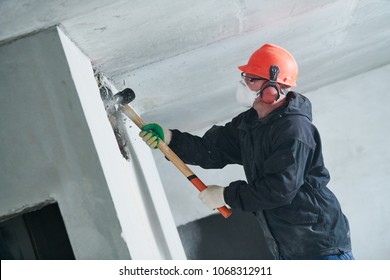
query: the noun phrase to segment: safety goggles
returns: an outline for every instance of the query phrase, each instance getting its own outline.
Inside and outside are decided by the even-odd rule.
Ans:
[[[244,72],[242,72],[241,75],[241,77],[245,82],[247,84],[253,85],[255,81],[262,80],[267,80],[267,79],[259,77],[248,77],[246,73]]]

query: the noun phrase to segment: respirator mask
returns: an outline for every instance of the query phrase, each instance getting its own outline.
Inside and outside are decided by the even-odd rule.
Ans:
[[[245,83],[243,80],[240,80],[236,91],[236,99],[239,104],[243,106],[248,108],[252,107],[253,104],[255,100],[258,96],[259,92],[255,92],[250,89]]]

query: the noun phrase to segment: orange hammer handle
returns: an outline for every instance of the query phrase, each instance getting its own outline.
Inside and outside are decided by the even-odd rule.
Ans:
[[[199,191],[202,191],[208,187],[192,172],[192,171],[175,153],[171,150],[165,142],[159,141],[157,146],[163,153],[182,173]],[[143,121],[130,106],[126,104],[127,105],[121,105],[122,112],[128,117],[141,129],[145,124]],[[225,206],[223,206],[216,209],[227,219],[233,212]]]

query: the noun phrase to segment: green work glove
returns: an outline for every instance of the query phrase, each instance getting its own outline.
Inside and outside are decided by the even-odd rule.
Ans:
[[[147,124],[141,128],[141,133],[140,131],[139,135],[146,143],[150,148],[155,149],[156,149],[160,139],[166,143],[168,145],[171,139],[171,131],[162,127],[159,125],[155,123],[149,123],[151,124]]]

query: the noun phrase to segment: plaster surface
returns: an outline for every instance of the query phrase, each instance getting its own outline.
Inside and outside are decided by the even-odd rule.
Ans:
[[[390,59],[390,1],[350,0],[293,1],[239,0],[219,1],[130,1],[111,1],[19,0],[17,6],[13,0],[2,0],[0,4],[0,41],[2,51],[16,39],[59,23],[71,39],[91,61],[94,67],[109,77],[118,90],[131,86],[138,96],[132,104],[147,122],[157,122],[169,128],[176,128],[200,134],[213,124],[226,122],[242,110],[235,103],[234,95],[239,75],[236,66],[245,63],[252,52],[261,45],[268,42],[279,44],[290,50],[297,59],[300,69],[297,90],[312,98],[315,113],[314,120],[323,136],[325,157],[332,176],[332,188],[337,192],[351,221],[357,258],[390,258],[388,243],[382,244],[380,238],[386,240],[389,230],[385,221],[389,219],[386,203],[388,179],[388,150],[384,143],[388,139],[386,117],[386,95],[376,96],[387,91]],[[58,114],[47,109],[58,101],[49,94],[65,85],[44,84],[43,94],[41,82],[58,71],[55,59],[47,72],[40,72],[42,65],[39,59],[29,58],[27,70],[8,77],[26,61],[19,48],[2,55],[1,79],[6,80],[0,97],[8,118],[1,123],[8,128],[0,133],[2,142],[17,147],[8,153],[2,152],[7,173],[4,178],[25,184],[38,190],[35,194],[21,193],[19,207],[23,207],[22,201],[39,201],[52,198],[38,196],[39,190],[44,189],[39,183],[39,173],[46,177],[49,185],[63,178],[64,167],[70,168],[67,159],[78,157],[65,149],[51,148],[40,143],[41,135],[46,135],[61,147],[66,144],[67,127],[47,125],[47,117]],[[211,213],[199,203],[196,191],[185,178],[158,153],[153,151],[176,224],[181,225],[207,216]],[[225,184],[235,179],[243,178],[242,168],[228,167],[222,173],[206,172],[194,167],[195,173],[207,183]],[[33,42],[32,51],[56,57],[44,42]],[[30,153],[41,156],[47,163],[44,168],[33,161],[22,162],[23,156]],[[32,96],[23,96],[26,91],[47,95],[37,108],[26,105],[38,103]],[[154,170],[142,160],[144,151],[140,151],[139,159],[143,167],[132,171],[134,175]],[[140,191],[134,195],[155,202],[157,194],[148,195]],[[72,100],[62,97],[70,110],[76,110]],[[21,87],[19,81],[28,81],[30,85]],[[137,143],[136,129],[130,137]],[[18,57],[13,64],[9,58],[13,56]],[[80,165],[84,166],[86,159],[81,157]],[[21,91],[12,92],[14,84]],[[38,123],[32,122],[37,118],[43,120]],[[367,239],[375,244],[364,244]],[[62,120],[54,119],[59,125]],[[10,118],[15,125],[10,125]]]

